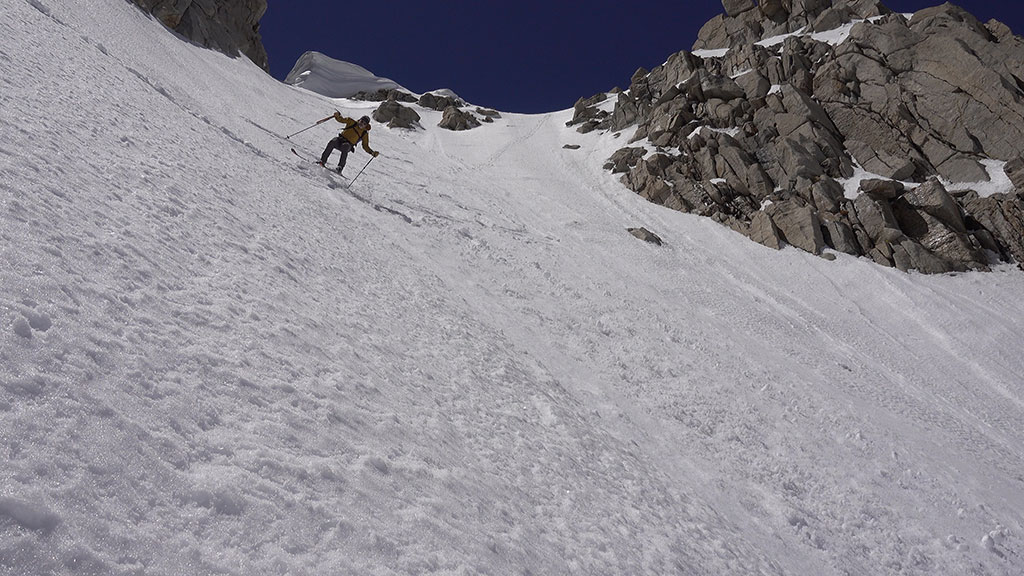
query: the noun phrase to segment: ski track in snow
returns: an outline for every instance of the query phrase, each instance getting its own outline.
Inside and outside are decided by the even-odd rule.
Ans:
[[[510,114],[476,130],[456,134],[435,128],[441,114],[422,110],[424,131],[372,130],[371,145],[382,152],[352,187],[288,152],[293,145],[315,154],[340,127],[332,122],[285,141],[283,137],[336,109],[365,115],[374,104],[329,100],[276,82],[250,64],[184,43],[125,1],[0,0],[0,451],[0,574],[974,574],[1015,575],[1023,571],[1024,439],[1021,272],[932,276],[905,274],[841,255],[834,263],[791,249],[773,252],[707,220],[649,205],[600,168],[627,135],[580,135],[564,126],[572,111],[536,117]],[[630,226],[647,226],[667,242],[656,248],[625,233]],[[353,177],[369,157],[354,153],[345,172]]]

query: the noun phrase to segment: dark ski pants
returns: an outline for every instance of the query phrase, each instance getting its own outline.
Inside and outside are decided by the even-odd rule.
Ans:
[[[346,139],[339,135],[339,136],[333,139],[329,142],[320,159],[325,166],[332,152],[336,149],[340,151],[341,155],[338,166],[339,168],[343,168],[346,165],[348,153],[353,150],[354,146]]]

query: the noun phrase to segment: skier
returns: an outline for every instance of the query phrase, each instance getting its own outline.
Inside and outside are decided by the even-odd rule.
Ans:
[[[368,142],[368,133],[371,129],[369,117],[363,116],[358,121],[341,115],[340,112],[335,112],[333,118],[346,126],[338,136],[330,141],[323,153],[318,164],[325,167],[332,152],[336,149],[340,150],[341,156],[336,172],[341,173],[345,166],[349,152],[354,150],[356,145],[361,139],[364,150],[374,157],[378,156],[379,152],[372,150]]]

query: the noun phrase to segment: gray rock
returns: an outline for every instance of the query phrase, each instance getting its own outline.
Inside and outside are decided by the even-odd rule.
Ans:
[[[771,88],[771,82],[763,75],[757,71],[751,71],[735,78],[734,81],[744,92],[747,100],[752,100],[762,99],[766,97]]]
[[[411,129],[420,127],[420,116],[416,111],[409,107],[404,106],[395,100],[389,100],[384,102],[373,112],[372,116],[374,120],[380,123],[386,124],[391,128],[396,128]]]
[[[377,102],[382,102],[390,100],[401,102],[410,103],[417,102],[417,98],[411,94],[401,90],[384,88],[371,92],[364,91],[358,92],[350,97],[355,100]]]
[[[956,153],[954,156],[937,166],[939,173],[948,180],[954,183],[981,182],[988,182],[990,178],[986,169],[977,159],[961,153]]]
[[[667,101],[656,107],[651,114],[647,124],[647,138],[654,140],[664,133],[669,133],[670,137],[678,134],[681,129],[695,119],[691,106],[685,97],[679,97]]]
[[[135,4],[152,14],[168,27],[200,45],[234,55],[241,52],[264,70],[269,70],[268,58],[259,33],[259,22],[267,8],[267,0],[222,0],[216,3],[209,0],[134,0]]]
[[[735,17],[744,12],[751,10],[755,7],[753,0],[722,0],[723,7],[727,15],[731,17]]]
[[[703,61],[688,51],[684,50],[671,55],[661,69],[659,73],[663,77],[662,82],[664,87],[670,87],[675,86],[687,79],[695,72],[703,67]]]
[[[904,181],[910,179],[916,171],[916,167],[911,156],[898,156],[879,149],[875,149],[866,143],[856,139],[851,139],[846,141],[847,148],[860,165],[867,171],[888,179]]]
[[[615,152],[609,159],[603,167],[607,170],[611,170],[613,174],[628,172],[632,167],[636,166],[637,162],[647,154],[644,148],[635,147],[633,148],[622,148]]]
[[[759,5],[761,11],[767,19],[778,20],[784,19],[789,15],[785,5],[789,4],[783,0],[760,0]]]
[[[957,271],[964,271],[968,268],[946,260],[933,253],[920,244],[909,240],[905,240],[899,244],[893,247],[893,258],[898,268],[904,271],[915,269],[926,274],[939,274]]]
[[[791,85],[784,85],[782,88],[782,102],[787,112],[805,117],[832,133],[838,134],[838,130],[828,113],[821,105],[816,102],[807,94],[797,89]]]
[[[837,6],[826,10],[819,15],[812,24],[812,30],[816,32],[821,32],[833,30],[851,21],[853,17],[853,12],[848,6]]]
[[[589,98],[581,98],[574,104],[574,117],[565,125],[570,126],[584,124],[592,122],[598,122],[608,115],[606,111],[599,110],[596,106],[608,98],[607,94],[601,93]],[[587,130],[591,132],[592,128]],[[579,128],[578,131],[583,131]]]
[[[743,194],[751,195],[759,198],[767,195],[772,190],[765,190],[769,185],[767,181],[767,176],[757,165],[756,159],[745,151],[738,141],[724,134],[713,140],[717,146],[717,153],[714,164],[714,177],[725,178],[732,188]]]
[[[624,129],[637,123],[637,120],[640,115],[640,109],[633,97],[629,94],[624,92],[618,94],[615,108],[610,119],[609,129],[616,132]]]
[[[781,237],[778,229],[775,225],[770,216],[764,211],[758,211],[752,217],[748,231],[748,237],[752,240],[761,244],[777,250],[781,249],[782,243]]]
[[[776,145],[776,150],[778,155],[779,167],[782,173],[774,179],[778,182],[793,181],[801,177],[812,181],[825,174],[822,164],[827,158],[813,140],[800,136],[783,138]]]
[[[853,229],[848,223],[838,219],[825,219],[822,223],[826,244],[840,252],[856,256],[862,255],[862,251]]]
[[[857,17],[864,19],[890,14],[892,12],[879,0],[847,0],[846,3]]]
[[[457,108],[466,104],[462,101],[455,98],[444,96],[439,96],[432,93],[426,93],[419,97],[418,104],[426,108],[438,111],[445,111],[449,108],[453,107]]]
[[[802,249],[813,254],[819,254],[824,246],[824,240],[819,219],[814,211],[808,206],[804,206],[792,200],[772,204],[765,208],[765,212],[769,215],[778,228],[783,239],[789,244]]]
[[[863,193],[854,200],[854,205],[859,222],[863,230],[872,241],[878,240],[882,235],[884,230],[888,228],[898,229],[899,225],[889,203],[885,201],[878,201]]]
[[[760,40],[765,31],[760,11],[753,10],[744,12],[733,18],[720,14],[708,22],[702,27],[692,49],[716,49],[751,44]]]
[[[1020,196],[1012,195],[997,194],[984,198],[976,197],[968,201],[965,206],[965,210],[978,225],[992,236],[1001,248],[1000,255],[1004,257],[1012,257],[1023,270],[1024,268],[1024,201]]]
[[[967,234],[966,226],[959,206],[938,179],[932,178],[925,183],[906,192],[903,197],[910,206],[929,214],[958,233]]]
[[[1024,192],[1024,157],[1019,156],[1006,164],[1004,168],[1004,172],[1014,185],[1015,189],[1021,192]]]
[[[635,237],[645,241],[659,246],[663,245],[662,239],[657,235],[645,228],[642,227],[638,228],[628,228],[627,231]]]
[[[885,179],[866,179],[860,181],[859,188],[863,193],[868,195],[877,200],[891,200],[896,198],[903,193],[905,188],[901,182]]]
[[[450,106],[444,110],[442,119],[438,126],[453,131],[463,131],[472,129],[481,126],[480,121],[473,115],[454,106]]]
[[[983,255],[973,247],[969,239],[964,232],[958,232],[927,212],[910,205],[904,197],[894,204],[894,212],[904,233],[929,251],[933,255],[947,263],[947,269],[941,271],[963,270],[977,266],[984,266],[986,261]],[[915,263],[914,268],[923,269]],[[913,257],[913,251],[908,250]]]
[[[705,101],[712,99],[720,99],[727,102],[735,99],[745,97],[746,93],[735,81],[729,78],[718,75],[707,74],[700,77],[701,99]]]
[[[635,166],[630,170],[625,178],[629,187],[644,198],[656,204],[665,204],[674,192],[665,179],[666,171],[673,162],[666,154],[654,154],[650,158],[637,160]]]
[[[840,211],[840,203],[844,196],[844,190],[843,186],[833,179],[829,177],[824,177],[811,186],[811,199],[815,206],[820,212],[837,213]]]
[[[878,264],[887,267],[894,267],[892,256],[892,249],[883,250],[881,246],[872,249],[868,254],[869,257]],[[908,268],[909,264],[909,257],[906,258],[907,263],[903,269],[905,272]]]

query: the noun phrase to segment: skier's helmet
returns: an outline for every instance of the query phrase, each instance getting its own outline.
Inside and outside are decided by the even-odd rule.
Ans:
[[[359,119],[358,123],[364,126],[369,126],[370,124],[370,119],[368,116],[364,116]]]

